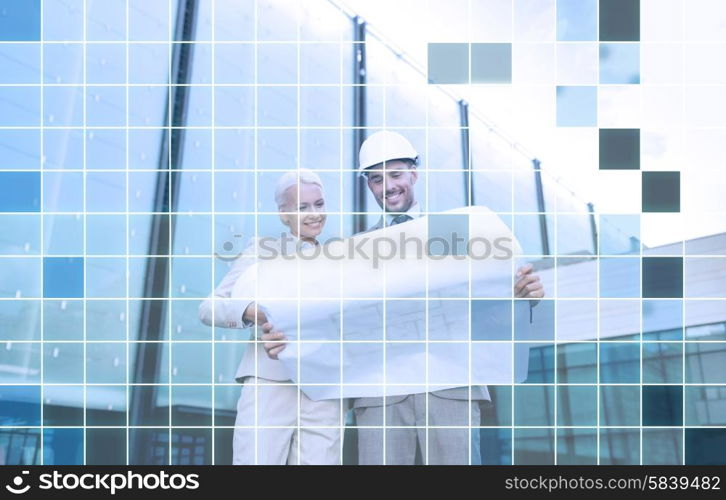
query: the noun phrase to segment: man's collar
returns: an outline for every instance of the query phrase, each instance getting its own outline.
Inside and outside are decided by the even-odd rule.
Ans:
[[[415,219],[421,216],[421,210],[420,205],[415,200],[411,207],[404,213]],[[396,216],[401,215],[401,213],[393,212],[386,212],[385,217],[386,225],[390,226],[392,221]]]

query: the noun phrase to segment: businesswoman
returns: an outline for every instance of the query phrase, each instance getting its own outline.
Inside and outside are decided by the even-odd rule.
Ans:
[[[275,465],[298,464],[337,465],[341,463],[341,400],[312,401],[292,381],[281,361],[268,357],[261,341],[247,347],[236,374],[236,381],[243,383],[238,403],[233,442],[233,463]],[[319,244],[317,239],[324,227],[326,219],[323,185],[318,175],[306,168],[285,173],[277,182],[275,199],[284,229],[276,243],[265,242],[266,249],[276,246],[277,250],[292,254],[297,246],[304,247]],[[255,240],[235,263],[212,294],[200,304],[199,313],[202,322],[219,327],[245,328],[266,323],[265,310],[252,303],[241,303],[231,298],[231,292],[238,279],[249,279],[242,275],[254,261],[255,249],[259,251],[259,241]]]

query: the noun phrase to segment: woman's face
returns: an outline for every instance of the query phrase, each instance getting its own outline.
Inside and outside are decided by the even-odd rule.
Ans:
[[[301,238],[315,238],[322,232],[326,219],[326,211],[322,188],[316,184],[301,183],[290,187],[285,191],[287,203],[280,209],[280,217],[283,223],[290,228],[291,233]]]

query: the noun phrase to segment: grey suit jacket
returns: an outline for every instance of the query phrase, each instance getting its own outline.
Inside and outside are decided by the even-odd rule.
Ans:
[[[428,393],[434,396],[445,399],[462,400],[491,401],[487,386],[471,386],[471,392],[467,386],[435,391]],[[353,408],[362,407],[375,407],[393,404],[400,402],[406,399],[410,395],[396,395],[398,396],[356,398],[352,402]],[[385,215],[382,215],[378,222],[370,228],[357,234],[363,234],[383,228]]]

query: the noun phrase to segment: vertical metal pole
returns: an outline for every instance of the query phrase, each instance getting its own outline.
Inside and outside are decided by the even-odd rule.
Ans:
[[[142,303],[138,333],[138,346],[133,367],[133,384],[154,383],[158,381],[159,369],[163,344],[155,341],[164,340],[163,326],[169,292],[170,261],[172,250],[171,234],[178,198],[180,177],[178,170],[182,165],[182,158],[188,100],[188,95],[192,64],[192,43],[179,43],[193,41],[197,9],[197,0],[179,0],[172,51],[172,60],[169,90],[157,175],[145,278]],[[130,426],[139,427],[155,409],[157,393],[155,387],[134,385],[131,392],[130,410]],[[133,464],[143,464],[152,463],[151,446],[145,439],[145,433],[136,431],[130,456]]]
[[[469,116],[468,112],[469,108],[468,102],[464,100],[458,100],[460,117],[462,156],[462,166],[464,170],[464,183],[465,205],[468,206],[474,205],[473,176],[471,168],[470,147]]]
[[[365,47],[366,35],[366,24],[361,17],[355,16],[353,20],[354,26],[354,88],[353,92],[354,106],[354,116],[352,180],[353,192],[353,230],[354,234],[365,230],[366,216],[365,217],[367,187],[364,179],[358,173],[358,152],[366,137],[365,127],[367,126],[366,107],[366,84],[367,80],[366,69],[366,51]]]
[[[593,243],[593,255],[599,255],[598,235],[596,222],[594,212],[594,206],[592,202],[588,202],[587,205],[589,214],[591,230],[592,237]]]
[[[548,231],[545,210],[545,206],[542,180],[541,175],[541,162],[536,158],[532,161],[533,163],[536,187],[537,203],[539,215],[541,235],[543,240],[542,243],[543,255],[551,255],[549,244]]]

